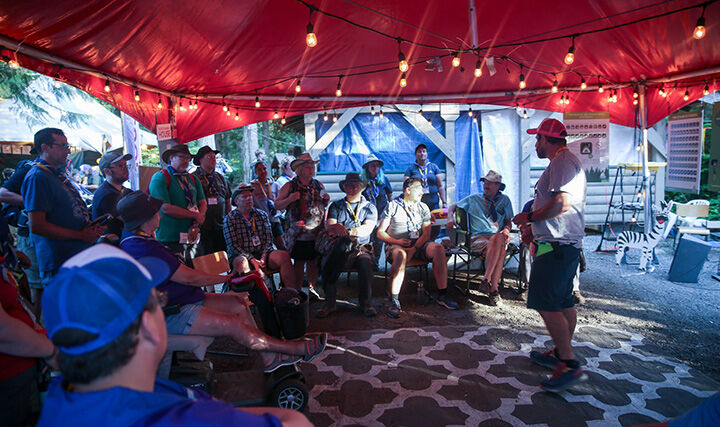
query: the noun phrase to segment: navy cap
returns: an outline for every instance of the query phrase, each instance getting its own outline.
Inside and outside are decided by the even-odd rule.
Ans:
[[[81,330],[95,335],[94,339],[80,345],[69,347],[57,346],[65,354],[77,355],[84,354],[98,349],[112,342],[126,330],[141,314],[150,296],[152,288],[168,279],[170,272],[168,267],[161,259],[149,257],[136,260],[119,248],[106,244],[98,244],[79,253],[65,262],[43,293],[42,307],[46,328],[51,341],[58,331],[68,328]]]

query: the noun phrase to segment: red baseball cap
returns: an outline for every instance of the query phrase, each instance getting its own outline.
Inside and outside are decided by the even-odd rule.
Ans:
[[[550,137],[559,138],[564,138],[568,135],[565,127],[563,123],[558,120],[550,118],[547,118],[543,120],[538,128],[530,129],[526,130],[528,134],[538,134]]]

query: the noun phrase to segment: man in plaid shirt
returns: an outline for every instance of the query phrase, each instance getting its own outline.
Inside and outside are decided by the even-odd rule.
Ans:
[[[269,218],[266,212],[253,207],[254,201],[252,195],[253,188],[249,185],[240,185],[233,192],[231,199],[237,208],[228,214],[224,219],[223,232],[227,247],[228,255],[235,270],[240,273],[246,273],[253,269],[260,271],[268,270],[273,271],[280,270],[281,279],[285,285],[299,290],[300,286],[296,279],[288,251],[274,249],[272,231]]]

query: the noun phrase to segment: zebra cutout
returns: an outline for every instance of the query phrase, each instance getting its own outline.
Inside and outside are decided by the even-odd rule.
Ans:
[[[622,232],[617,238],[618,248],[616,254],[616,264],[620,264],[625,256],[626,250],[632,248],[642,249],[639,267],[639,269],[645,271],[649,267],[649,271],[653,271],[655,267],[652,262],[654,249],[662,238],[666,237],[665,231],[668,221],[668,205],[665,201],[661,201],[661,209],[655,216],[655,222],[652,229],[647,235],[641,232],[627,231]]]

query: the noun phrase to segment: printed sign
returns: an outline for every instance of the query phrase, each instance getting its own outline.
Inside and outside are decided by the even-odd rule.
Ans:
[[[668,122],[667,157],[668,161],[666,187],[670,190],[698,194],[700,188],[701,164],[703,149],[703,110],[689,112],[677,113],[671,115]]]
[[[139,170],[138,168],[141,163],[142,158],[141,156],[139,127],[138,122],[128,115],[124,113],[121,113],[122,123],[122,130],[125,148],[126,153],[131,154],[132,158],[128,161],[129,179],[130,186],[132,190],[139,190]]]
[[[608,111],[602,112],[573,112],[565,113],[563,121],[568,133],[568,149],[581,160],[588,182],[607,182],[609,178],[609,133],[610,125]]]
[[[158,139],[158,141],[162,141],[172,139],[172,129],[170,124],[158,124],[156,128],[157,135]]]

